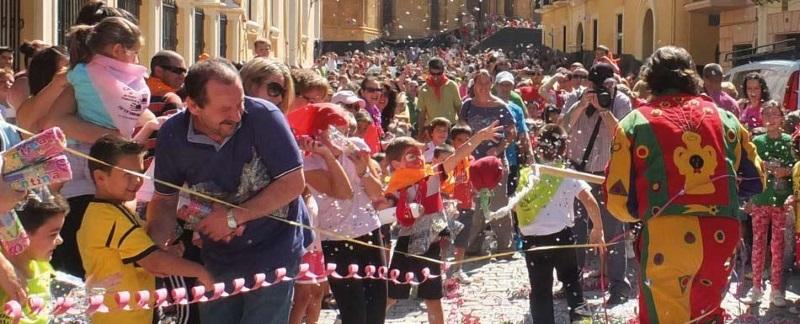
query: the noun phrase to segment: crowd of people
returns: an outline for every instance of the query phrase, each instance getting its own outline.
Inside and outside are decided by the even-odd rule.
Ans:
[[[772,101],[763,76],[749,73],[740,86],[722,83],[723,68],[713,63],[696,72],[690,54],[678,47],[663,47],[654,52],[638,74],[625,76],[606,47],[597,48],[592,66],[524,54],[513,58],[497,50],[474,55],[459,47],[390,49],[322,55],[312,68],[291,67],[270,58],[269,41],[255,41],[253,59],[240,65],[209,57],[190,66],[176,51],[158,51],[145,68],[137,59],[144,39],[130,13],[98,3],[85,6],[70,32],[68,49],[36,42],[26,46],[25,71],[12,71],[10,49],[0,49],[0,111],[0,152],[23,140],[16,127],[35,133],[57,126],[69,137],[69,147],[92,157],[69,156],[73,180],[38,192],[19,192],[0,181],[0,211],[17,213],[32,242],[22,254],[0,257],[0,303],[36,296],[51,300],[47,287],[54,269],[71,274],[106,292],[185,288],[245,278],[283,268],[294,278],[301,263],[309,266],[307,277],[207,303],[119,311],[114,297],[105,298],[111,312],[92,314],[93,323],[147,323],[169,318],[178,323],[317,323],[324,296],[332,295],[343,323],[382,323],[395,301],[411,298],[411,286],[390,281],[326,276],[326,263],[337,264],[336,273],[347,277],[350,265],[390,268],[422,278],[425,267],[432,276],[415,288],[415,297],[424,300],[430,323],[444,323],[443,284],[446,279],[470,285],[470,276],[460,265],[470,257],[496,253],[499,261],[524,257],[530,280],[530,310],[535,323],[553,323],[553,272],[563,284],[572,321],[593,316],[583,297],[587,279],[603,275],[609,281],[605,307],[623,304],[638,293],[641,322],[723,321],[722,297],[736,263],[751,267],[753,288],[741,301],[759,304],[765,291],[762,278],[766,257],[770,257],[769,304],[785,308],[783,273],[794,265],[783,264],[785,232],[794,233],[796,194],[800,185],[800,137],[780,103]],[[603,184],[544,174],[533,165],[543,165],[606,178]],[[47,323],[49,312],[33,313],[26,309],[25,323]],[[590,244],[592,249],[569,248],[534,251],[530,248]],[[604,256],[604,270],[588,261],[596,252]],[[154,176],[156,183],[122,169]]]

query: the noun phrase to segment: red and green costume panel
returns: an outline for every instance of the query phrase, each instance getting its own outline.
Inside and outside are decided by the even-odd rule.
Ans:
[[[683,323],[695,320],[702,323],[720,316],[723,312],[719,307],[731,268],[731,259],[740,235],[737,215],[741,198],[760,192],[764,185],[759,160],[747,131],[732,114],[718,109],[708,98],[697,96],[663,96],[632,112],[620,121],[612,146],[612,155],[607,168],[607,178],[604,186],[608,210],[618,219],[629,222],[642,221],[645,225],[639,241],[641,270],[640,289],[640,323]]]

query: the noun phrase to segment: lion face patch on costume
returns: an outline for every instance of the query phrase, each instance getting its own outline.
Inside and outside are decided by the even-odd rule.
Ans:
[[[715,192],[715,187],[711,180],[711,178],[717,166],[716,152],[711,145],[701,146],[701,136],[695,132],[687,131],[682,136],[682,140],[685,146],[676,148],[673,154],[673,160],[680,174],[685,177],[685,194],[690,195],[697,195],[710,194]]]

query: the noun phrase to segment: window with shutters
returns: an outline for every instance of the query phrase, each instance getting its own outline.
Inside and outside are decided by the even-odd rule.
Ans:
[[[616,52],[617,56],[618,56],[622,55],[623,49],[623,14],[617,14],[617,23],[616,48]]]
[[[58,13],[57,30],[58,34],[57,36],[58,44],[62,45],[66,45],[66,34],[72,26],[76,23],[78,15],[85,2],[84,0],[58,0]]]
[[[195,61],[204,51],[204,20],[205,16],[203,10],[197,7],[194,14],[194,55]]]
[[[227,32],[228,20],[226,15],[220,15],[219,18],[220,19],[219,32],[220,47],[219,54],[220,57],[225,58],[227,51]]]
[[[140,12],[141,0],[117,0],[117,7],[125,10],[132,14],[138,21],[140,18]]]
[[[162,0],[162,24],[163,28],[162,43],[162,48],[168,50],[176,50],[178,41],[177,38],[177,7],[174,0]]]
[[[11,49],[14,56],[14,69],[18,70],[22,68],[22,64],[17,50],[20,44],[20,33],[22,20],[20,10],[20,0],[5,0],[0,2],[0,46],[5,46]]]

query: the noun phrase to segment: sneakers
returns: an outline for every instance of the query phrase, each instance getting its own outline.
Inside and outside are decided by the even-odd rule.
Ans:
[[[583,279],[592,278],[598,278],[600,277],[600,273],[597,269],[587,268],[583,268],[581,274]]]
[[[587,304],[583,304],[570,311],[570,323],[584,323],[586,319],[590,319],[593,313]]]
[[[572,310],[574,314],[586,317],[589,317],[593,315],[593,313],[587,303],[586,305],[585,303],[581,305]]]
[[[626,303],[628,299],[627,297],[621,294],[615,293],[611,293],[609,296],[608,300],[606,302],[606,307],[610,308],[616,306]]]
[[[741,302],[745,304],[750,305],[758,304],[760,303],[763,296],[763,292],[761,290],[757,289],[751,289],[751,290],[745,298],[741,299]],[[785,304],[785,299],[784,302]]]
[[[777,307],[784,307],[788,304],[782,292],[780,291],[772,291],[770,298],[771,304]]]

